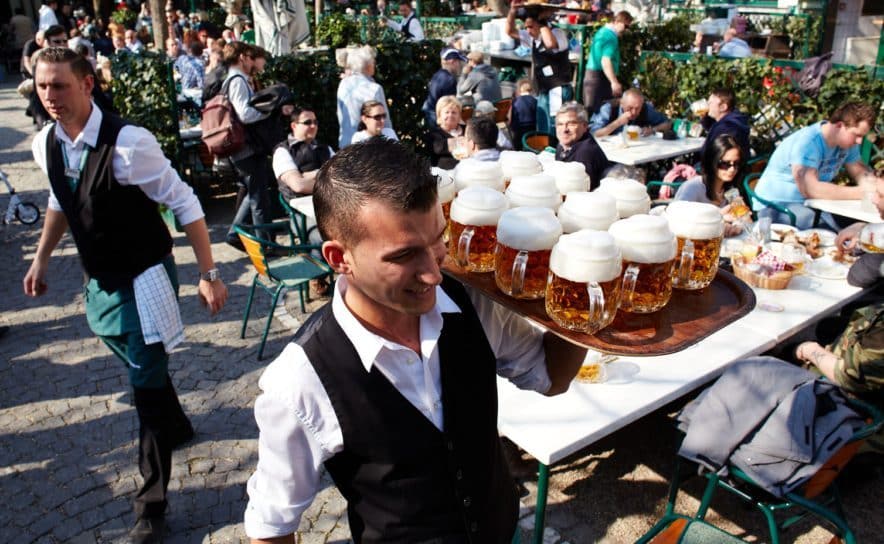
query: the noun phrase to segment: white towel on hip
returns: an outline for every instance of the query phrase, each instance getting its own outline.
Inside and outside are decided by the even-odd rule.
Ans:
[[[137,309],[140,321],[145,344],[150,344],[162,342],[167,353],[171,352],[178,344],[184,340],[184,330],[177,300],[170,279],[162,263],[149,268],[136,277],[133,285]]]

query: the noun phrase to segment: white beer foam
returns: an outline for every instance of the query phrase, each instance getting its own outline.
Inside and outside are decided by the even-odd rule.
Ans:
[[[545,174],[536,174],[528,176],[519,176],[513,177],[505,193],[509,199],[512,207],[529,206],[539,206],[557,209],[561,203],[561,196],[558,191],[553,177]]]
[[[558,216],[564,232],[571,233],[582,229],[607,230],[619,217],[614,197],[604,192],[591,192],[580,191],[568,193],[565,201],[559,209]]]
[[[620,275],[622,267],[621,252],[614,239],[608,232],[586,229],[569,234],[563,234],[552,250],[550,261],[550,270],[560,277],[574,282],[585,283],[592,281],[601,282],[613,280]]]
[[[502,244],[515,249],[533,251],[551,249],[562,234],[561,225],[552,210],[546,207],[520,207],[508,210],[502,214],[498,222],[497,231],[497,241]]]
[[[493,161],[481,161],[469,158],[462,160],[454,170],[454,177],[458,191],[470,186],[486,186],[502,192],[505,186],[504,181],[504,176],[499,164]]]
[[[509,208],[509,203],[503,193],[491,188],[483,186],[473,186],[459,191],[457,196],[452,203],[450,214],[451,220],[464,225],[483,226],[496,225],[502,213]]]
[[[659,263],[669,261],[675,257],[677,246],[676,238],[670,229],[667,220],[663,217],[639,214],[618,221],[612,224],[608,231],[615,239],[621,250],[624,260],[640,263]]]
[[[669,223],[671,231],[678,237],[697,240],[708,240],[720,237],[723,233],[723,218],[718,207],[712,204],[688,201],[675,201],[668,206],[664,214]]]
[[[504,177],[511,178],[515,176],[536,174],[542,172],[542,167],[536,155],[532,152],[505,150],[500,153],[499,161]]]
[[[613,195],[617,202],[618,213],[622,219],[637,214],[646,214],[650,209],[651,200],[647,192],[645,185],[638,181],[630,179],[610,178],[605,178],[601,180],[598,190]]]
[[[450,202],[454,199],[457,189],[453,178],[452,171],[446,170],[436,167],[431,167],[431,173],[437,178],[438,196],[439,203],[445,203]]]
[[[586,173],[584,165],[578,162],[554,161],[544,165],[544,173],[551,175],[555,178],[556,184],[560,194],[565,195],[571,192],[578,191],[589,191],[590,179]]]

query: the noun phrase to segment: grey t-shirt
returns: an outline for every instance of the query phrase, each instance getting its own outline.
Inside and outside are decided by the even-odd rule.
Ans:
[[[676,201],[690,201],[715,204],[706,196],[706,187],[701,177],[697,176],[685,182],[680,186],[673,199]]]

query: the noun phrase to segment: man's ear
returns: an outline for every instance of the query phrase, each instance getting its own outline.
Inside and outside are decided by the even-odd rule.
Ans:
[[[337,273],[343,275],[349,274],[350,266],[347,250],[341,242],[337,240],[323,242],[321,251],[324,258],[330,267]]]

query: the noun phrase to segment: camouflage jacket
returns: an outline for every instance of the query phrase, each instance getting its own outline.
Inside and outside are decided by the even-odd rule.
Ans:
[[[830,348],[841,360],[835,370],[835,376],[840,386],[848,392],[875,401],[880,405],[884,399],[884,301],[854,311],[846,329]]]

